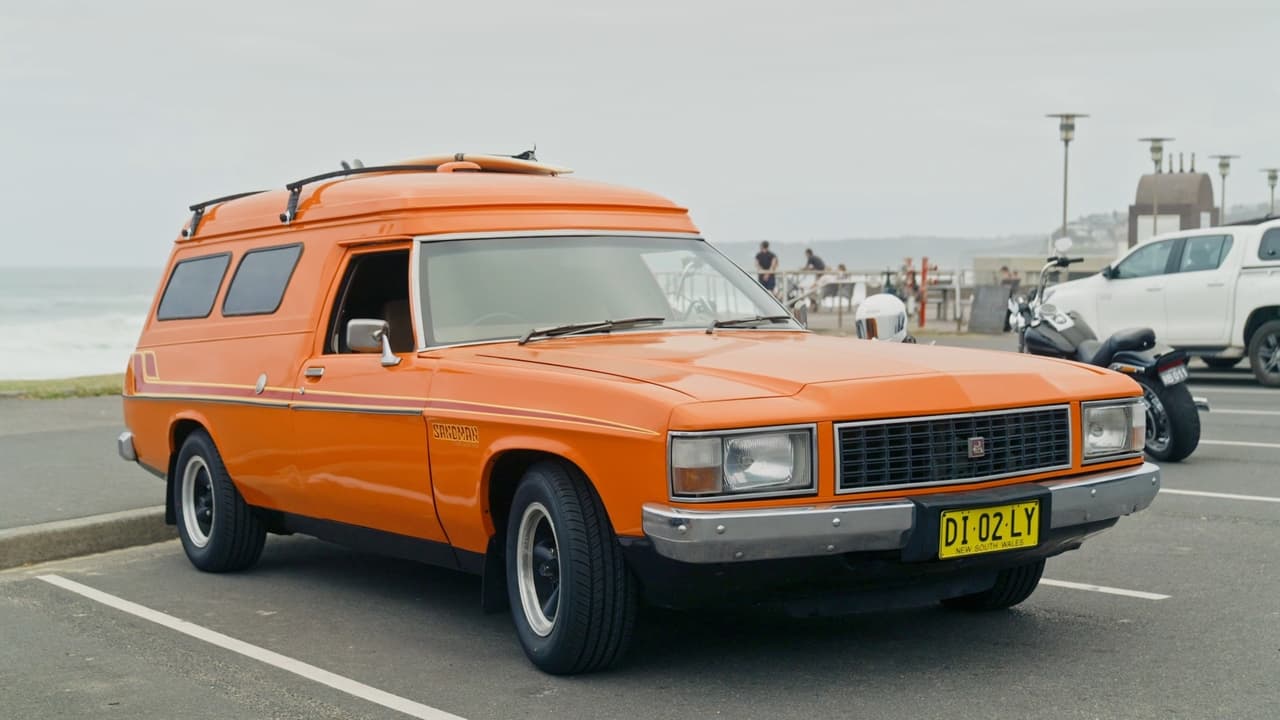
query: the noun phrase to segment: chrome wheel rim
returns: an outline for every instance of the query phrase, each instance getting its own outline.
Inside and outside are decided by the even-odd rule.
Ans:
[[[1149,387],[1143,385],[1144,403],[1146,407],[1146,433],[1145,444],[1148,452],[1161,453],[1167,450],[1171,441],[1171,434],[1167,411],[1158,397]]]
[[[1260,344],[1256,360],[1264,373],[1271,375],[1280,374],[1280,334],[1273,333],[1265,337]]]
[[[553,631],[558,611],[560,592],[560,555],[554,526],[547,510],[541,503],[533,502],[525,509],[519,525],[516,550],[517,580],[520,600],[523,612],[530,629],[540,637],[546,637]]]
[[[215,506],[210,470],[205,460],[199,456],[193,456],[188,461],[183,471],[181,489],[181,503],[185,529],[189,540],[196,548],[203,548],[208,544],[211,535]]]

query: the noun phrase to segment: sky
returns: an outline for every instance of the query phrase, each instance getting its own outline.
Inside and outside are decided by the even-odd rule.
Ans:
[[[988,236],[1052,230],[1061,220],[1062,149],[1052,111],[1086,112],[1071,146],[1071,215],[1125,209],[1150,161],[1141,135],[1173,135],[1170,152],[1197,153],[1197,167],[1209,170],[1209,153],[1240,154],[1227,186],[1229,203],[1265,202],[1268,191],[1260,167],[1279,164],[1280,3],[1077,1],[844,1],[446,2],[224,0],[198,4],[173,0],[43,1],[0,3],[0,267],[55,265],[159,266],[193,202],[238,191],[279,186],[357,157],[370,164],[441,152],[521,152],[536,143],[541,160],[574,168],[581,177],[654,190],[683,204],[712,242],[802,242],[849,237]]]

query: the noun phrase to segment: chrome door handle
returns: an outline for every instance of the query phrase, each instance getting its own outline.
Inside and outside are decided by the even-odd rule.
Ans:
[[[325,368],[322,366],[310,366],[305,369],[304,376],[308,378],[319,378],[323,377]]]
[[[1159,292],[1163,289],[1159,287],[1149,287],[1145,289],[1148,292]]]
[[[1208,283],[1208,287],[1222,287],[1226,284],[1223,282],[1211,282],[1213,283]]]

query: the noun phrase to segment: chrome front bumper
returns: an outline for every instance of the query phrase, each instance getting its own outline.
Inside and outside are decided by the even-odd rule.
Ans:
[[[838,553],[900,549],[906,547],[916,520],[916,505],[907,498],[834,505],[747,510],[704,511],[647,503],[643,508],[643,529],[658,554],[670,559],[691,563],[714,563],[817,556]],[[1146,462],[1141,467],[1034,483],[1051,492],[1049,529],[1057,529],[1116,518],[1148,507],[1158,492],[1160,484],[1159,467]],[[952,493],[958,501],[967,501],[973,493]]]

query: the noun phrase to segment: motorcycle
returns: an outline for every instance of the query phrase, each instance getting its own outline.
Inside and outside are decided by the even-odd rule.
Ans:
[[[1010,324],[1019,336],[1019,352],[1078,361],[1127,374],[1141,386],[1146,408],[1146,453],[1157,460],[1174,462],[1184,459],[1194,451],[1200,440],[1200,411],[1209,411],[1207,400],[1193,398],[1187,386],[1189,356],[1184,352],[1158,343],[1151,328],[1129,328],[1118,331],[1104,341],[1099,341],[1091,328],[1074,312],[1062,312],[1044,299],[1047,275],[1053,269],[1064,269],[1084,259],[1065,256],[1071,245],[1069,239],[1060,239],[1055,245],[1058,255],[1050,258],[1041,270],[1038,282],[1031,296],[1012,297],[1009,301]]]

